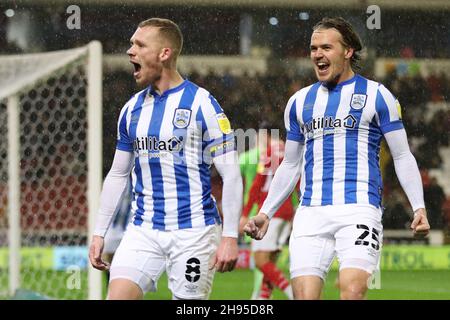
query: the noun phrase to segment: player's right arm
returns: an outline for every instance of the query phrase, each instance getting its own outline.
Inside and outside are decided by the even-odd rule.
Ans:
[[[116,149],[116,151],[111,169],[105,179],[101,195],[100,207],[96,222],[95,229],[89,253],[90,260],[93,267],[103,271],[109,267],[101,258],[104,244],[104,237],[112,221],[115,212],[120,204],[120,200],[127,187],[127,183],[134,161],[134,157],[133,153]]]
[[[304,144],[296,141],[286,140],[285,157],[275,173],[272,183],[271,183],[268,195],[259,213],[248,222],[244,228],[244,232],[254,239],[259,240],[263,238],[269,225],[269,221],[292,192],[300,177],[301,171],[301,162]]]
[[[109,268],[108,264],[101,259],[104,243],[104,237],[113,219],[114,214],[119,206],[123,194],[126,190],[129,177],[134,164],[133,144],[128,134],[127,125],[127,121],[128,109],[126,104],[120,113],[118,124],[118,137],[116,150],[113,162],[110,170],[106,177],[102,188],[100,206],[96,222],[94,233],[89,252],[89,258],[93,267],[100,270],[105,270]]]
[[[269,221],[279,208],[292,192],[296,184],[300,177],[304,142],[304,136],[301,131],[297,116],[296,100],[294,95],[289,101],[286,108],[284,117],[287,134],[287,139],[285,147],[285,154],[284,159],[275,173],[274,177],[269,189],[268,195],[259,213],[254,218],[250,219],[244,228],[244,232],[254,239],[259,240],[263,238],[269,225]]]

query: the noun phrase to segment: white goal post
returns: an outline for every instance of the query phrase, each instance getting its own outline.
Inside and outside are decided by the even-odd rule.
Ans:
[[[17,297],[19,292],[32,292],[38,297],[60,299],[102,299],[102,289],[101,272],[94,270],[88,260],[88,247],[93,230],[95,218],[99,205],[102,180],[102,47],[97,40],[84,47],[46,53],[0,56],[0,174],[0,298]]]

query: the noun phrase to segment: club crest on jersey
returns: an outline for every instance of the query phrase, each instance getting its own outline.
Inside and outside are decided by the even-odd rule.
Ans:
[[[366,103],[367,95],[363,94],[352,94],[351,102],[350,104],[351,108],[358,110],[364,108],[364,107]]]
[[[174,117],[173,120],[173,125],[178,128],[182,129],[188,127],[188,126],[190,122],[191,114],[191,110],[185,109],[181,109],[177,108],[175,111]]]

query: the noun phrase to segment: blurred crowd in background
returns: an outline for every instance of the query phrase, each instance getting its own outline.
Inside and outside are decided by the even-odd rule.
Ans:
[[[15,11],[11,18],[1,17],[0,22],[0,52],[27,52],[65,49],[84,45],[94,39],[101,41],[106,54],[124,53],[128,47],[128,41],[139,22],[154,16],[170,18],[179,25],[186,39],[183,49],[183,54],[194,55],[232,55],[243,54],[246,49],[241,43],[242,37],[248,37],[248,43],[253,51],[268,50],[273,57],[304,57],[309,55],[310,33],[314,25],[322,18],[328,16],[342,16],[352,23],[366,46],[372,49],[377,57],[446,58],[450,57],[450,44],[447,38],[450,21],[444,11],[429,8],[426,12],[422,9],[405,9],[394,3],[388,7],[380,6],[380,29],[368,29],[366,23],[368,17],[366,1],[361,1],[361,6],[335,6],[321,5],[319,0],[315,5],[309,7],[298,5],[294,8],[287,6],[268,6],[255,4],[250,6],[230,5],[197,6],[187,4],[167,5],[127,3],[119,4],[114,0],[108,5],[95,5],[95,0],[89,5],[78,4],[81,16],[80,29],[70,29],[66,26],[68,2],[62,1],[49,5],[29,2],[19,4],[20,8],[13,4],[9,6],[0,4],[0,8],[5,10],[9,7]]]

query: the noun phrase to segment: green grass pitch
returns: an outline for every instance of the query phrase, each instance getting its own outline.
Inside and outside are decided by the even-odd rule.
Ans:
[[[450,270],[434,270],[432,271],[381,271],[380,289],[371,289],[368,293],[368,300],[375,300],[450,300]],[[216,273],[212,293],[209,299],[216,300],[228,299],[247,300],[251,297],[253,286],[253,271],[249,270],[236,270],[230,273]],[[335,285],[335,280],[337,275],[337,271],[330,271],[325,284],[323,292],[323,299],[328,300],[335,300],[339,298],[339,292]],[[154,293],[149,293],[144,297],[147,299],[157,299],[162,300],[171,298],[171,294],[167,288],[167,277],[163,275],[158,284],[158,292]],[[285,295],[279,290],[274,291],[273,299],[286,299]]]
[[[450,300],[450,270],[432,270],[428,271],[381,271],[380,289],[371,289],[368,293],[368,300]],[[249,300],[253,289],[253,270],[238,270],[226,273],[216,273],[210,300]],[[87,278],[86,273],[82,273],[81,290],[72,291],[68,295],[63,285],[66,281],[68,276],[65,272],[51,273],[52,283],[43,287],[39,282],[50,275],[45,272],[39,271],[32,277],[24,277],[25,284],[24,288],[48,295],[56,299],[63,299],[69,296],[73,299],[82,299],[86,298]],[[339,292],[335,285],[337,271],[330,271],[323,292],[323,300],[335,300],[339,298]],[[146,294],[145,299],[160,300],[171,300],[171,294],[167,286],[167,278],[164,273],[158,283],[158,292]],[[273,299],[286,299],[285,295],[279,290],[274,290]],[[0,276],[2,287],[7,285],[6,277]],[[25,296],[21,299],[33,299],[33,296]],[[59,288],[56,294],[52,293],[55,287]],[[106,276],[103,287],[106,293]]]

